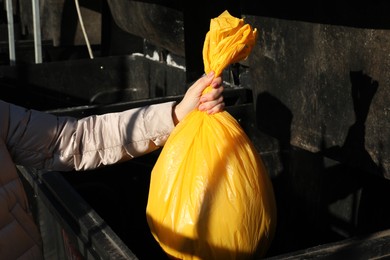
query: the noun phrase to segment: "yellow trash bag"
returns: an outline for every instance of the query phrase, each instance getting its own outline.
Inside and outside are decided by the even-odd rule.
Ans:
[[[162,248],[171,258],[182,259],[249,259],[255,256],[264,256],[273,238],[276,222],[276,207],[272,185],[267,172],[260,157],[252,143],[236,120],[226,111],[212,115],[196,110],[187,115],[175,128],[168,139],[152,171],[147,208],[147,219],[151,232]],[[256,38],[256,29],[252,30],[249,25],[244,25],[243,20],[233,17],[226,10],[218,17],[211,20],[210,30],[206,36],[203,53],[205,72],[215,71],[216,75],[220,75],[226,66],[247,57],[252,49]],[[211,90],[210,85],[205,91]]]

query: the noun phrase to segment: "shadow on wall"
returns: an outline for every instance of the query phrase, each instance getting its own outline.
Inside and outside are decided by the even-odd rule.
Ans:
[[[350,71],[351,89],[351,95],[354,107],[355,119],[355,123],[351,125],[344,143],[342,147],[332,147],[324,151],[324,155],[338,160],[349,165],[353,165],[380,176],[383,172],[373,161],[365,148],[365,124],[372,100],[379,86],[377,81],[366,75],[361,71]]]

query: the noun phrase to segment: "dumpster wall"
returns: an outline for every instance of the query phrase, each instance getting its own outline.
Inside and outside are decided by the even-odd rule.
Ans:
[[[257,45],[250,59],[250,65],[259,126],[274,135],[279,135],[292,145],[315,153],[319,152],[336,160],[351,164],[374,174],[381,175],[386,178],[390,178],[390,140],[389,136],[390,123],[389,102],[390,98],[388,69],[390,65],[389,46],[390,33],[386,30],[356,28],[283,20],[253,16],[248,18],[249,22],[260,29]],[[281,113],[276,116],[271,112],[275,110]]]

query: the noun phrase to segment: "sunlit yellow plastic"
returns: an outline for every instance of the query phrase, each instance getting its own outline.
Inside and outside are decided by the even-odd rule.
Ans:
[[[251,259],[254,255],[263,256],[268,249],[273,238],[276,222],[276,206],[271,182],[259,154],[237,121],[226,111],[211,115],[195,110],[176,126],[164,147],[152,171],[147,209],[147,219],[151,232],[162,248],[171,258],[184,259]],[[206,36],[203,53],[205,72],[214,71],[219,76],[227,65],[246,58],[253,48],[256,38],[256,28],[254,30],[241,19],[235,18],[226,11],[218,17],[211,20],[210,29]]]

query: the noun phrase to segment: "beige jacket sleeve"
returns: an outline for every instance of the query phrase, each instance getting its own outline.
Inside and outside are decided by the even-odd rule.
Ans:
[[[153,151],[164,145],[174,126],[172,115],[172,110],[175,103],[170,102],[114,113],[86,117],[78,120],[71,117],[59,117],[38,111],[30,110],[0,101],[0,116],[8,116],[8,125],[6,141],[7,148],[16,164],[42,169],[55,170],[81,170],[92,169],[103,165],[107,165],[139,156]],[[5,111],[9,111],[9,115],[3,115]]]

